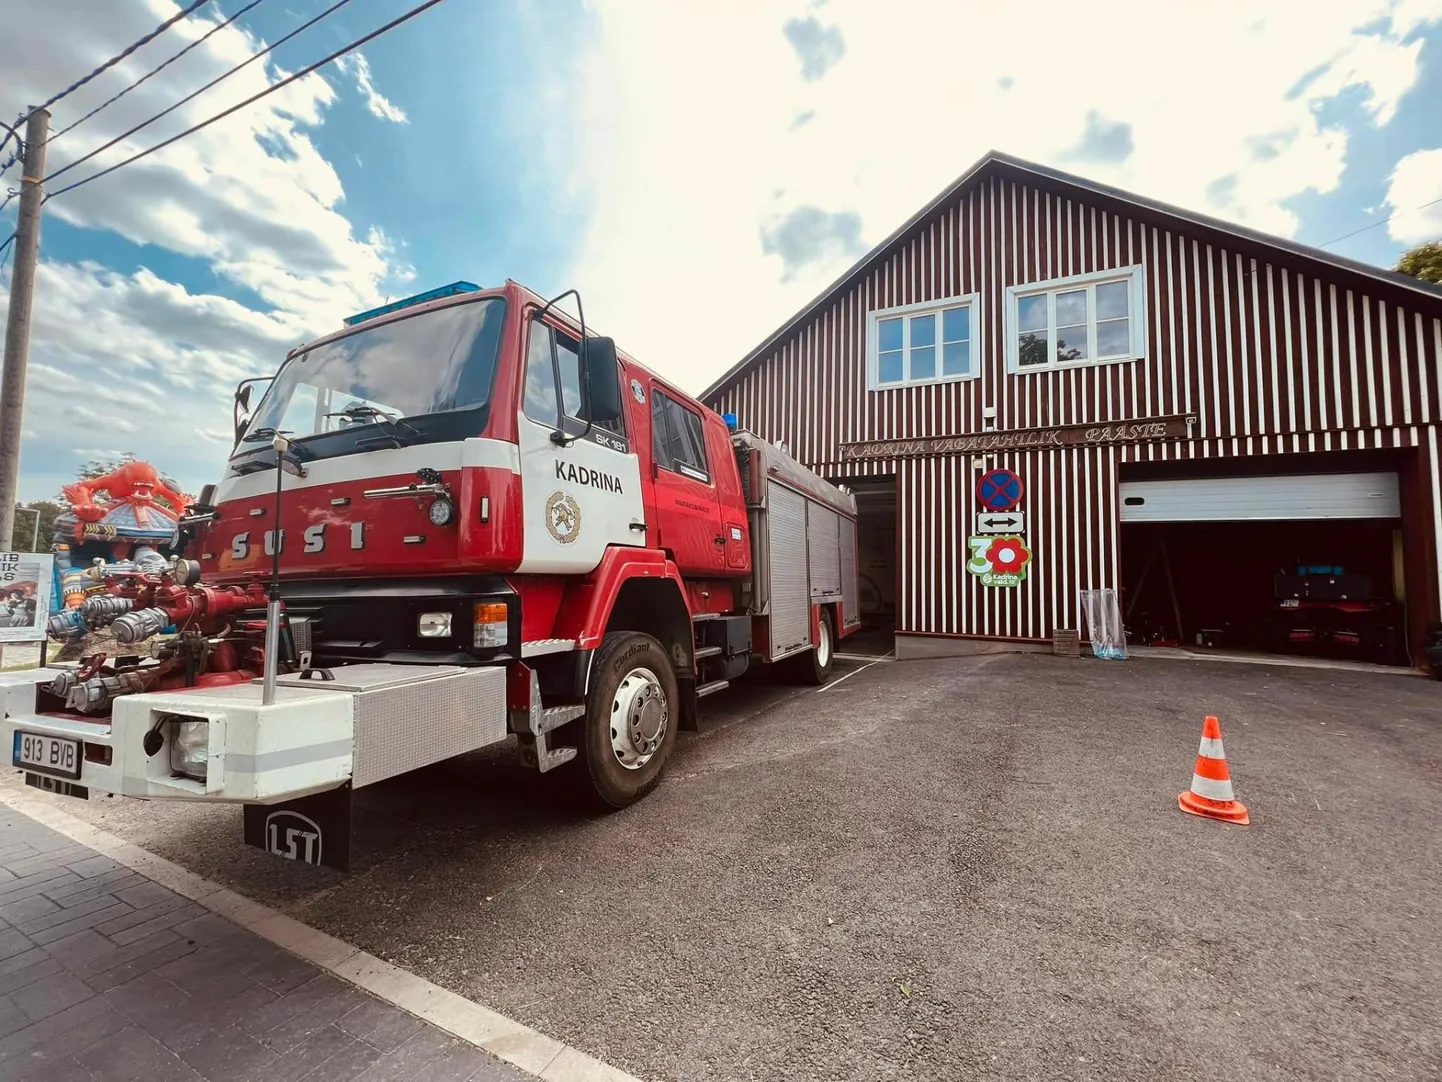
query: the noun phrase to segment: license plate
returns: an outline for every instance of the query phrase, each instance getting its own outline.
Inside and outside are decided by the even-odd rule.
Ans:
[[[89,800],[88,788],[65,780],[32,773],[25,773],[25,783],[29,786],[48,792],[80,799]]]
[[[78,779],[81,772],[81,742],[21,731],[15,732],[13,750],[13,765],[64,778]]]

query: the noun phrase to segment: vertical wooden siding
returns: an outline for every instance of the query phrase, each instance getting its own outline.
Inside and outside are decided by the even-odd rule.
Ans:
[[[785,441],[795,457],[830,477],[896,474],[902,535],[917,540],[901,550],[899,628],[908,631],[1032,638],[1079,624],[1077,590],[1120,583],[1115,496],[1119,463],[1130,460],[1250,455],[1411,446],[1435,461],[1442,383],[1442,318],[1366,293],[1342,272],[1308,273],[1239,253],[1202,228],[1182,232],[993,175],[957,198],[711,403],[765,438]],[[1025,584],[1016,590],[982,588],[964,569],[974,473],[964,456],[843,464],[842,443],[983,431],[982,408],[994,404],[998,429],[1116,421],[1184,413],[1197,414],[1196,439],[1179,443],[1004,453],[989,461],[1017,470],[1028,482],[1029,537],[1036,554]],[[1137,264],[1146,268],[1148,356],[1141,361],[1008,376],[1002,326],[1006,286]],[[868,393],[865,372],[866,318],[871,310],[970,293],[981,294],[973,333],[979,336],[979,379]],[[1442,480],[1431,464],[1434,502]]]

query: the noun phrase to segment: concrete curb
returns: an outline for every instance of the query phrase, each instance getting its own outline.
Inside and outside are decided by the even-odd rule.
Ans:
[[[208,880],[64,812],[39,795],[5,785],[0,791],[0,801],[63,835],[106,856],[332,974],[494,1056],[548,1082],[637,1082],[641,1081],[585,1053],[371,955],[273,909]]]

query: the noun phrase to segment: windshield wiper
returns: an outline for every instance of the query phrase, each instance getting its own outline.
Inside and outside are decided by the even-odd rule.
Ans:
[[[330,413],[326,417],[342,417],[357,423],[363,421],[381,428],[381,434],[357,440],[357,448],[388,441],[396,447],[407,446],[423,438],[424,434],[402,418],[392,416],[372,405],[361,403],[353,403],[341,411]]]

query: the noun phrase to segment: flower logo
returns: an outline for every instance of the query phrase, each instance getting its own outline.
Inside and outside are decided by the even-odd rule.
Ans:
[[[1016,587],[1025,579],[1027,566],[1032,558],[1032,553],[1022,536],[1016,535],[985,536],[979,535],[968,538],[968,546],[971,551],[971,558],[967,564],[967,570],[980,579],[983,585],[993,587]]]
[[[1030,560],[1031,554],[1019,537],[1003,536],[995,539],[987,551],[986,557],[995,572],[1016,574],[1021,572]]]

